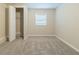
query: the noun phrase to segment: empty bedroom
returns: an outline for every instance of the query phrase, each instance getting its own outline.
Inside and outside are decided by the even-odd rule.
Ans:
[[[1,4],[0,2],[0,55],[79,55],[79,3],[3,3]]]

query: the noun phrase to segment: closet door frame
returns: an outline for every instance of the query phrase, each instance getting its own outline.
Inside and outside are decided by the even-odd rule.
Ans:
[[[26,18],[27,14],[26,16],[26,6],[13,6],[16,8],[14,9],[19,8],[23,8],[23,29],[24,33],[23,31],[24,35],[23,36],[25,37],[23,38],[25,41],[26,37],[26,22],[27,24]]]

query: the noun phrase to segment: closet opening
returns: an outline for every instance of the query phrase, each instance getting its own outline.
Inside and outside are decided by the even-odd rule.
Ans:
[[[24,20],[24,13],[23,15],[24,11],[23,8],[16,8],[16,38],[24,38],[24,24],[23,26],[24,22],[23,24]]]

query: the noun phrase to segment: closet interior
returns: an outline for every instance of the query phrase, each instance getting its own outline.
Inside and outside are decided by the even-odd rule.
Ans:
[[[23,20],[24,22],[23,15],[23,8],[16,8],[16,38],[21,38],[19,37],[23,38],[24,34],[23,31],[24,33],[24,29],[23,26],[24,28],[23,23],[24,25]]]

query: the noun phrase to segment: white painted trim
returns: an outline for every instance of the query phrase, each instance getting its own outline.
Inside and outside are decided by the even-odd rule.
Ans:
[[[6,41],[6,37],[1,37],[0,40],[0,44],[1,44]]]
[[[79,52],[79,49],[78,49],[66,41],[64,40],[60,37],[56,35],[57,38],[66,44],[72,48],[76,51]]]
[[[17,5],[13,7],[18,8],[24,8],[26,6],[22,5],[18,6]]]
[[[34,35],[30,34],[27,36],[56,36],[54,35]]]

